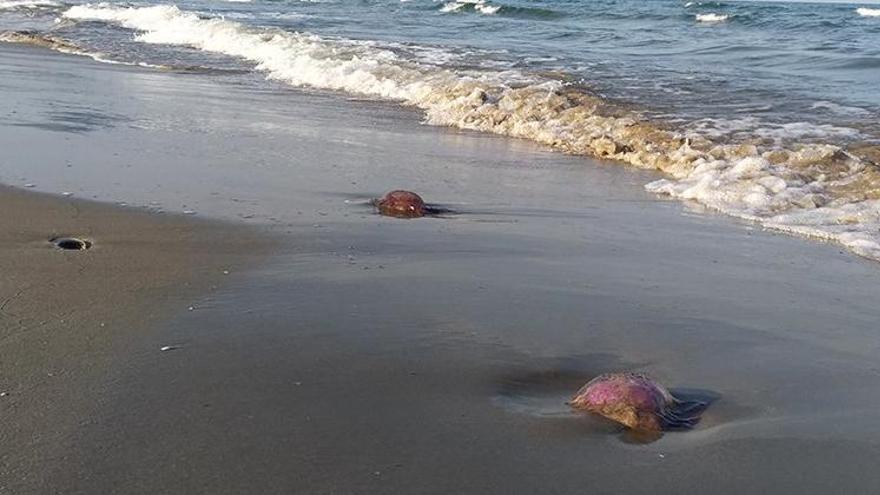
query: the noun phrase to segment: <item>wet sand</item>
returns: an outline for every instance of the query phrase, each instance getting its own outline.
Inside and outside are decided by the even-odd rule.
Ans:
[[[0,468],[2,493],[63,493],[63,487],[50,484],[47,477],[57,466],[74,464],[75,432],[97,422],[91,411],[106,402],[107,375],[116,367],[128,367],[130,355],[160,353],[160,346],[143,347],[142,340],[165,325],[169,315],[186,312],[194,297],[215,291],[233,274],[265,253],[269,243],[265,235],[257,236],[251,229],[122,209],[84,201],[56,198],[0,186],[0,274],[0,356]],[[87,251],[63,251],[48,240],[67,235],[79,236],[93,243]]]
[[[841,351],[810,337],[811,332],[869,329],[868,308],[846,315],[807,288],[781,287],[758,269],[709,286],[688,275],[662,285],[650,273],[645,280],[614,280],[615,266],[600,256],[607,246],[557,266],[541,241],[480,235],[446,245],[433,238],[430,247],[407,237],[348,232],[326,236],[315,251],[278,258],[237,287],[216,294],[211,309],[183,316],[163,340],[187,343],[171,360],[148,355],[117,376],[110,407],[97,413],[103,426],[83,429],[76,455],[91,466],[89,478],[65,477],[64,484],[88,492],[92,486],[124,487],[125,492],[289,493],[579,493],[587,486],[600,493],[712,492],[869,493],[880,485],[871,467],[880,451],[874,431],[878,391],[874,338],[840,337],[840,345],[862,344],[862,350]],[[569,413],[563,402],[583,383],[606,370],[646,370],[678,390],[717,398],[696,431],[669,433],[645,445],[606,421]],[[696,300],[675,303],[676,284],[694,283],[704,294]],[[748,290],[761,303],[728,302]],[[327,253],[355,252],[354,263]]]
[[[252,224],[281,240],[263,260],[220,284],[196,283],[185,306],[159,306],[154,320],[139,316],[125,345],[114,346],[101,370],[66,390],[95,390],[94,400],[77,402],[79,423],[62,425],[48,461],[28,465],[32,449],[3,449],[3,459],[17,462],[8,493],[693,493],[872,493],[880,490],[880,477],[872,467],[880,451],[880,379],[876,295],[880,267],[828,245],[763,232],[751,226],[653,197],[640,188],[656,174],[560,155],[520,141],[414,125],[412,114],[388,105],[344,101],[337,96],[252,88],[223,78],[191,77],[103,65],[17,47],[3,53],[19,79],[4,80],[2,101],[15,101],[14,124],[0,128],[4,155],[0,175],[8,183],[32,182],[45,191],[138,204]],[[644,443],[604,420],[570,413],[563,403],[580,385],[603,371],[647,371],[678,392],[716,399],[697,428]],[[369,197],[400,186],[416,189],[428,200],[460,212],[443,218],[399,220],[375,216],[367,204]],[[176,293],[178,283],[131,295],[137,302]],[[37,433],[67,415],[55,410],[29,428]],[[83,367],[90,350],[72,347],[67,360]],[[106,122],[85,130],[55,128],[73,122]],[[16,431],[22,416],[2,424],[4,438]],[[78,104],[78,118],[54,110]],[[168,270],[177,280],[204,275]],[[44,74],[67,74],[62,85]],[[131,210],[105,210],[126,219]]]

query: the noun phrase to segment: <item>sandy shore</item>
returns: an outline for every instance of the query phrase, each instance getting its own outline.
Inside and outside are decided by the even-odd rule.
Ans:
[[[211,292],[266,248],[268,242],[247,229],[122,209],[76,200],[59,199],[0,187],[0,272],[0,343],[3,357],[0,361],[0,445],[0,470],[3,474],[3,493],[49,493],[63,491],[47,481],[54,470],[51,459],[70,459],[71,438],[77,430],[95,422],[89,411],[105,400],[103,394],[107,372],[115,366],[125,366],[130,353],[160,353],[159,347],[139,344],[157,328],[161,328],[168,315],[187,311],[196,295]],[[48,240],[64,235],[77,235],[93,242],[87,251],[61,251]]]
[[[5,219],[3,265],[19,275],[13,291],[3,278],[4,300],[24,284],[68,276],[91,277],[92,290],[58,294],[45,284],[46,297],[68,298],[58,307],[100,307],[102,312],[53,312],[52,326],[3,341],[2,385],[15,392],[1,401],[3,478],[7,493],[695,493],[873,493],[880,489],[874,461],[880,455],[877,286],[880,268],[829,245],[776,235],[649,195],[640,187],[658,175],[552,153],[525,142],[415,125],[414,114],[395,107],[230,81],[228,77],[188,76],[100,64],[17,46],[4,49],[0,62],[15,78],[3,78],[0,179],[11,184],[33,183],[43,191],[114,201],[250,224],[281,240],[259,264],[249,264],[254,230],[119,209],[4,191],[3,201],[33,203],[25,220]],[[616,425],[571,413],[563,403],[580,385],[603,371],[647,371],[671,387],[718,398],[696,430],[637,444]],[[368,197],[405,186],[459,212],[446,218],[405,221],[377,217],[366,204]],[[61,253],[48,248],[46,238],[78,221],[97,245],[86,253]],[[6,313],[41,315],[43,299],[28,291],[5,307]],[[70,368],[66,383],[44,371]],[[105,343],[107,327],[127,329]],[[139,242],[146,231],[162,243]],[[223,276],[226,265],[249,267]],[[59,227],[50,211],[69,219]],[[19,328],[6,317],[4,333]]]

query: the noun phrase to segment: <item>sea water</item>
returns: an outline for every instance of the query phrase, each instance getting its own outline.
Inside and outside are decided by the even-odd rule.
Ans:
[[[661,170],[666,178],[645,185],[652,192],[694,201],[772,229],[841,242],[858,254],[880,260],[880,4],[820,3],[747,1],[737,2],[588,0],[285,0],[80,3],[55,0],[0,0],[0,40],[35,44],[104,61],[195,73],[240,73],[244,83],[279,82],[294,87],[397,102],[421,110],[425,123],[482,131],[536,141],[566,153],[604,157],[626,165]]]

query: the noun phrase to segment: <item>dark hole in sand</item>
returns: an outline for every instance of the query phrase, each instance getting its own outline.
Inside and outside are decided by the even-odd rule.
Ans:
[[[594,436],[613,434],[618,436],[623,443],[644,444],[653,442],[661,438],[665,432],[680,431],[687,430],[674,428],[660,432],[647,432],[635,431],[597,414],[575,410],[569,406],[568,402],[582,386],[605,371],[633,368],[629,366],[611,366],[600,370],[571,368],[553,368],[537,371],[533,370],[505,376],[499,379],[497,394],[494,398],[496,404],[513,413],[526,415],[546,420],[561,420],[569,425],[563,429],[571,436],[587,435]],[[698,404],[701,411],[708,409],[712,403],[720,399],[720,394],[708,390],[689,388],[670,388],[670,392],[677,400],[690,404]]]
[[[90,241],[73,237],[58,237],[60,238],[55,238],[50,241],[58,248],[64,250],[87,250],[92,246]]]

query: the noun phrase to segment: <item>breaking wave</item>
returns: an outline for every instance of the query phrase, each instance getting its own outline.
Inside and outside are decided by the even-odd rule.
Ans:
[[[697,14],[695,17],[697,22],[708,23],[714,23],[723,22],[728,20],[730,16],[725,14],[708,13],[706,14]]]
[[[880,9],[863,8],[859,8],[855,10],[859,15],[867,17],[880,17]]]
[[[758,136],[733,143],[692,130],[683,130],[641,117],[638,113],[611,103],[563,81],[514,71],[453,70],[411,60],[373,43],[324,38],[311,34],[251,28],[223,19],[205,19],[172,6],[134,8],[101,4],[71,7],[63,16],[69,19],[111,22],[138,31],[137,41],[184,46],[245,59],[270,78],[291,84],[394,100],[424,110],[426,122],[529,139],[568,153],[598,156],[664,172],[668,177],[645,186],[651,191],[701,203],[731,215],[752,220],[773,229],[841,242],[858,254],[880,260],[880,150],[874,145],[846,150],[840,145],[771,140]]]
[[[0,43],[7,43],[20,44],[39,47],[67,54],[88,57],[98,62],[117,65],[137,66],[171,72],[186,74],[238,74],[248,72],[243,70],[187,65],[175,65],[153,64],[142,62],[130,62],[115,60],[100,52],[90,51],[68,40],[58,37],[33,31],[0,31]]]
[[[441,4],[438,10],[444,13],[460,13],[471,12],[486,15],[493,15],[497,14],[501,16],[508,17],[538,19],[548,19],[560,16],[556,11],[540,8],[530,7],[514,6],[492,3],[486,0],[453,0]]]
[[[97,53],[89,52],[75,44],[61,38],[32,31],[0,31],[0,42],[8,43],[23,44],[45,48],[63,53],[87,56],[97,60],[101,60],[101,54]]]
[[[63,4],[50,0],[0,0],[0,10],[32,9],[43,9],[61,7]]]
[[[503,8],[499,5],[492,5],[484,0],[458,0],[443,4],[440,8],[440,12],[455,12],[468,10],[472,10],[480,13],[489,15],[498,13]]]

